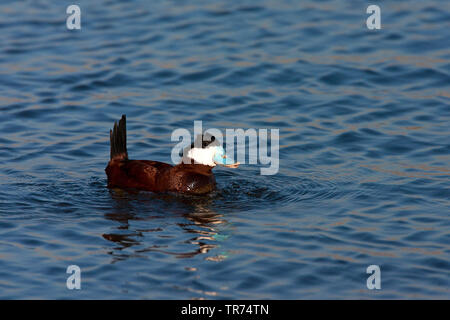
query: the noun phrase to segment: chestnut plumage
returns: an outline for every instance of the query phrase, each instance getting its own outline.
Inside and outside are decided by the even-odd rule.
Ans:
[[[156,161],[144,160],[129,160],[126,143],[126,116],[122,114],[122,117],[118,124],[114,123],[114,129],[110,131],[110,141],[111,145],[110,160],[105,170],[108,178],[108,188],[130,188],[150,191],[155,192],[174,192],[198,194],[202,194],[210,192],[215,189],[216,183],[212,170],[214,166],[199,164],[186,164],[182,163],[174,166],[166,163]],[[211,139],[206,143],[202,144],[203,148],[208,146],[215,139]]]

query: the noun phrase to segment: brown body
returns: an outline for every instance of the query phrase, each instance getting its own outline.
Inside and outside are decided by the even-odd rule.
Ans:
[[[144,160],[113,159],[108,164],[105,170],[108,178],[108,188],[131,188],[156,192],[174,192],[200,194],[208,193],[214,190],[216,184],[214,176],[212,172],[213,167],[195,164],[181,164],[174,166],[163,162]]]
[[[146,160],[129,160],[126,145],[126,118],[124,114],[119,122],[114,124],[114,129],[110,131],[110,137],[111,149],[110,160],[105,170],[107,175],[109,188],[130,188],[150,191],[155,192],[176,192],[198,194],[203,194],[214,190],[216,184],[214,176],[212,172],[213,167],[199,164],[181,164],[173,166],[162,162]]]

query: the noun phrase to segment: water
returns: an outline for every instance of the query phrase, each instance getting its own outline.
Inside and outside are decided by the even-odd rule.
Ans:
[[[193,2],[163,1],[80,1],[82,31],[66,30],[66,3],[43,1],[18,1],[0,5],[1,48],[0,64],[0,298],[5,299],[104,299],[251,299],[450,298],[450,186],[449,182],[450,58],[448,24],[450,13],[447,1],[381,1],[381,30],[368,30],[365,25],[367,4],[359,1],[197,1]],[[209,196],[196,197],[107,190],[104,170],[109,157],[109,130],[123,112],[128,117],[128,148],[131,158],[170,162],[171,132],[178,127],[193,130],[193,120],[203,120],[203,128],[280,128],[280,170],[276,176],[260,176],[258,165],[243,165],[238,169],[215,168],[218,190]],[[66,268],[74,263],[82,269],[82,290],[66,289]],[[366,268],[373,264],[381,266],[381,290],[368,291]]]

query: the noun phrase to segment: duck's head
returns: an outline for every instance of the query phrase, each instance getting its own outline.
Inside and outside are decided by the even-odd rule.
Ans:
[[[185,149],[182,162],[186,164],[187,163],[201,164],[213,167],[217,165],[221,165],[227,167],[233,168],[237,168],[240,163],[232,161],[234,160],[227,157],[224,149],[217,141],[214,136],[202,135],[196,139],[202,139],[201,142],[197,140],[189,147]]]

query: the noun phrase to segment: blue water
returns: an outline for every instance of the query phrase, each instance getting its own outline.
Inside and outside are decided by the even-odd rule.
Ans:
[[[448,1],[219,1],[76,1],[81,8],[81,30],[66,30],[66,2],[42,0],[0,3],[0,299],[8,299],[334,299],[450,298],[450,42]],[[109,158],[109,130],[124,112],[127,116],[129,157],[170,162],[172,131],[179,127],[193,131],[193,120],[203,120],[203,128],[278,128],[280,132],[280,167],[277,175],[260,176],[260,165],[241,165],[239,169],[215,168],[218,190],[208,196],[198,197],[107,190],[104,169]],[[366,8],[370,4],[380,4],[382,30],[366,29]],[[67,267],[74,264],[81,268],[81,290],[66,289]],[[368,265],[381,266],[381,290],[369,290],[366,285]]]

